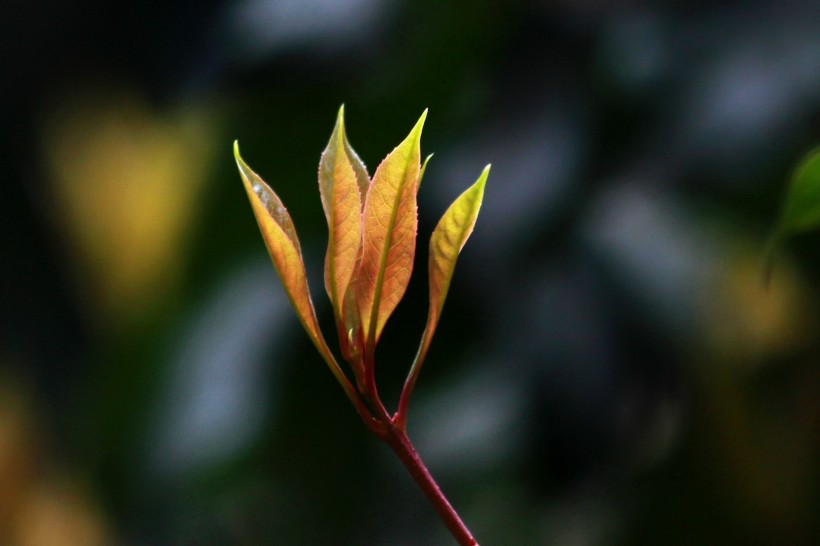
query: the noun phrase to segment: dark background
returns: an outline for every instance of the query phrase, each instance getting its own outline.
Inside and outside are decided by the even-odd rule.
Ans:
[[[372,172],[380,160],[405,136],[424,108],[430,107],[421,153],[435,152],[420,192],[420,240],[414,279],[378,350],[378,383],[392,407],[426,319],[426,241],[439,216],[489,161],[493,166],[476,231],[462,254],[443,318],[411,406],[409,432],[433,473],[482,545],[713,544],[809,544],[817,535],[820,410],[820,234],[806,234],[788,243],[767,292],[760,283],[762,250],[795,163],[820,141],[820,9],[816,2],[564,2],[329,0],[244,0],[236,2],[12,2],[3,8],[0,160],[0,543],[16,545],[179,544],[386,545],[449,544],[447,532],[390,451],[369,437],[294,317],[267,256],[233,162],[230,143],[239,138],[245,159],[278,191],[297,224],[321,321],[332,332],[321,276],[326,234],[316,181],[317,165],[341,103],[345,103],[349,138]]]

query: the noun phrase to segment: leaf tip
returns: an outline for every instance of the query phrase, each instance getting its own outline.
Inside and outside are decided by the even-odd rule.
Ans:
[[[428,114],[429,108],[425,108],[419,120],[419,123],[422,124],[424,123]]]
[[[250,169],[241,156],[239,146],[238,139],[234,141],[233,149],[234,157],[236,162],[240,172],[244,179],[248,177],[248,172]]]
[[[417,139],[419,139],[423,127],[428,113],[427,107],[423,112],[413,129],[411,133],[415,134]]]
[[[426,171],[427,165],[430,160],[433,156],[435,154],[431,153],[425,159],[420,169],[418,177],[418,186],[420,187],[422,181],[425,173]]]
[[[335,140],[337,148],[341,148],[345,145],[346,139],[346,132],[344,120],[344,104],[343,102],[338,111],[336,123],[331,138],[331,143]]]
[[[483,192],[483,190],[489,175],[491,168],[491,164],[487,164],[482,171],[476,183],[476,185],[480,187]]]

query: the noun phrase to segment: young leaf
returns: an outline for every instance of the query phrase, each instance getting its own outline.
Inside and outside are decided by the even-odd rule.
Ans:
[[[255,216],[267,248],[290,301],[296,311],[300,321],[318,350],[327,360],[329,354],[332,361],[332,356],[321,333],[310,296],[300,247],[294,226],[290,216],[279,198],[273,191],[240,157],[238,141],[234,143],[234,155]]]
[[[417,207],[416,194],[420,164],[420,138],[427,111],[425,111],[406,139],[387,156],[376,170],[366,198],[363,215],[363,237],[362,260],[357,282],[357,301],[367,348],[371,351],[375,347],[384,325],[406,290],[412,269],[417,228]]]
[[[430,299],[427,326],[427,337],[431,338],[439,320],[455,269],[458,255],[472,232],[483,200],[484,190],[491,166],[487,165],[475,183],[461,194],[451,205],[438,223],[431,236],[428,263],[429,281],[429,295]]]
[[[356,173],[350,159],[344,125],[344,106],[339,111],[335,128],[328,144],[320,159],[319,172],[319,183],[321,198],[328,224],[329,239],[325,263],[325,286],[336,316],[337,325],[342,329],[345,322],[344,299],[360,254],[361,238],[361,198]]]
[[[417,194],[423,179],[428,164],[430,160],[434,154],[430,153],[425,159],[422,165],[418,176],[418,180],[416,190]]]
[[[820,227],[820,148],[816,148],[805,157],[798,166],[792,178],[780,217],[771,236],[768,244],[766,260],[764,267],[764,279],[768,280],[772,268],[775,255],[778,249],[787,238],[796,234]]]
[[[475,183],[460,195],[446,211],[435,228],[431,237],[428,262],[429,282],[429,307],[427,323],[418,351],[411,368],[401,396],[398,414],[398,422],[403,428],[408,403],[422,364],[428,350],[440,317],[454,272],[458,256],[460,252],[473,230],[482,203],[485,185],[491,166],[487,165]]]

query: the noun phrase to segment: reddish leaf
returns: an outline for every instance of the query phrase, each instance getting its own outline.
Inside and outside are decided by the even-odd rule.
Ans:
[[[319,168],[319,185],[322,202],[328,224],[329,239],[325,263],[325,286],[333,307],[337,322],[341,329],[345,323],[343,305],[346,293],[359,258],[361,242],[361,213],[362,207],[359,187],[356,172],[350,160],[348,149],[352,150],[347,142],[344,124],[344,106],[339,111],[335,128],[328,144],[321,158]]]
[[[420,138],[427,111],[425,111],[406,139],[389,154],[376,170],[366,197],[363,215],[363,242],[361,266],[357,281],[357,301],[367,348],[372,351],[380,336],[385,323],[394,310],[406,290],[412,270],[417,228],[417,206],[416,195],[420,165]]]

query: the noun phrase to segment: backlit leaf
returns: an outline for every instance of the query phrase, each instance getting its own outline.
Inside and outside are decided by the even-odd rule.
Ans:
[[[430,338],[437,325],[449,288],[454,273],[458,255],[472,232],[482,203],[486,181],[490,170],[490,165],[487,165],[475,183],[458,197],[451,205],[442,217],[431,235],[428,263],[430,301],[427,326]]]
[[[430,160],[434,154],[429,154],[425,159],[421,167],[418,178],[417,189],[417,194],[423,179],[428,164]]]
[[[367,346],[371,350],[375,347],[384,325],[406,290],[412,270],[417,228],[417,204],[416,195],[420,165],[420,138],[427,111],[421,117],[406,139],[389,154],[376,170],[366,198],[363,215],[363,237],[362,260],[357,282],[357,301]]]
[[[484,190],[491,165],[487,165],[475,183],[460,195],[446,211],[435,228],[431,237],[428,261],[429,285],[429,307],[427,323],[415,358],[402,391],[397,418],[398,426],[404,427],[408,406],[418,375],[436,329],[455,269],[458,255],[472,232],[483,200]]]
[[[234,155],[250,202],[265,243],[287,295],[308,335],[324,357],[330,362],[333,358],[321,334],[309,292],[304,264],[296,232],[290,216],[279,198],[273,191],[242,159],[239,152],[238,142],[234,143]]]
[[[321,198],[328,224],[329,239],[325,263],[325,286],[333,307],[338,326],[344,325],[343,301],[358,261],[361,242],[361,196],[356,174],[347,151],[349,147],[346,137],[344,123],[344,106],[339,111],[335,128],[328,144],[321,158],[319,168],[319,183]]]

